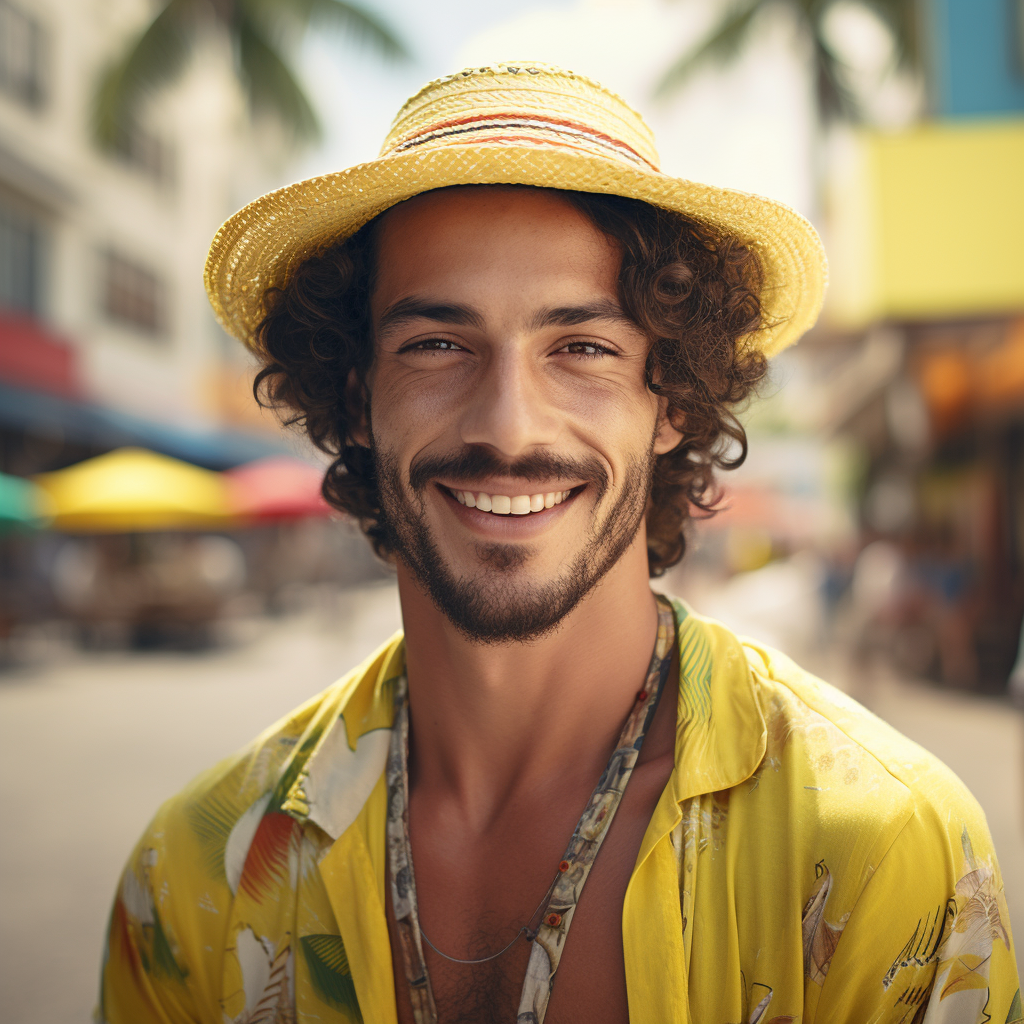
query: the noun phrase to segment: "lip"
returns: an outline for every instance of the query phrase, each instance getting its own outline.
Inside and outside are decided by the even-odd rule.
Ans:
[[[453,490],[479,490],[488,493],[508,493],[508,488],[503,489],[491,484],[494,490],[490,491],[480,485],[471,488],[464,485],[456,488],[437,482],[434,487],[460,521],[475,532],[484,536],[489,540],[520,541],[531,539],[549,528],[557,522],[585,489],[586,485],[577,484],[574,488],[560,488],[572,490],[570,495],[560,503],[535,513],[524,515],[499,515],[463,505],[454,497]],[[526,493],[514,488],[512,493]],[[530,493],[538,493],[538,489]]]

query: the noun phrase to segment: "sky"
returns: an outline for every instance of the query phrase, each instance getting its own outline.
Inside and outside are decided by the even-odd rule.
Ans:
[[[781,21],[763,23],[752,46],[730,68],[699,73],[679,95],[666,102],[653,99],[655,81],[675,57],[701,39],[720,7],[714,0],[555,0],[515,3],[488,0],[379,0],[374,6],[403,37],[416,58],[407,65],[386,64],[333,33],[312,34],[303,46],[300,69],[325,126],[325,142],[290,169],[293,179],[325,173],[375,158],[392,119],[404,101],[425,82],[468,65],[507,60],[534,60],[559,64],[600,81],[636,107],[655,131],[664,170],[674,176],[771,196],[816,219],[813,179],[812,108],[810,85],[787,25]]]

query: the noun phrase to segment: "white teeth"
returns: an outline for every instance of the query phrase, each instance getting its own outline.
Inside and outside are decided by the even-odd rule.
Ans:
[[[520,495],[510,496],[498,494],[491,495],[484,492],[453,490],[453,494],[460,503],[471,508],[475,507],[482,511],[502,515],[526,515],[532,512],[538,512],[563,502],[572,491],[549,492],[530,495]]]

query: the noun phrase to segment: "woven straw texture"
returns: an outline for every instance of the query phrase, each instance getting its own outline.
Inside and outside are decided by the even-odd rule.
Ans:
[[[268,287],[284,285],[301,261],[350,235],[385,210],[420,193],[447,186],[475,184],[520,184],[625,196],[682,213],[735,236],[758,253],[766,279],[762,300],[768,325],[742,343],[771,355],[797,340],[816,320],[824,295],[828,270],[820,240],[807,220],[786,206],[765,198],[670,177],[660,173],[653,135],[640,116],[621,99],[588,78],[548,65],[515,62],[466,70],[432,82],[410,99],[398,114],[376,161],[290,185],[255,200],[226,221],[212,242],[206,265],[204,284],[221,326],[238,339],[253,347],[253,333],[263,314],[262,296]]]

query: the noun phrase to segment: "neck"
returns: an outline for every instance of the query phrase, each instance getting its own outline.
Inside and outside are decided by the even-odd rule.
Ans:
[[[648,580],[645,537],[642,530],[632,547],[552,633],[530,643],[484,644],[467,639],[442,615],[400,562],[398,576],[405,630],[412,735],[410,767],[411,786],[456,801],[469,824],[484,830],[508,801],[570,775],[592,785],[601,772],[647,670],[657,633],[657,608]]]

